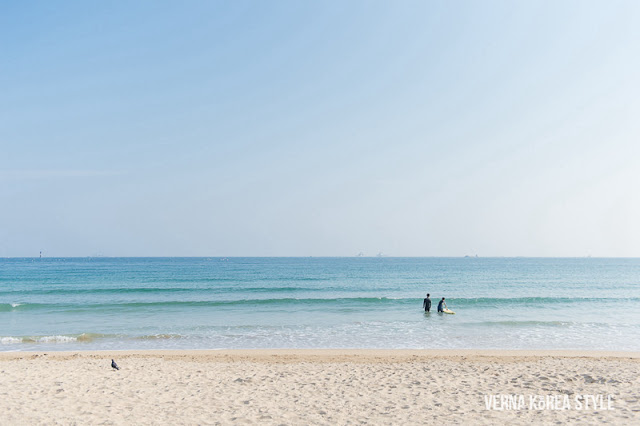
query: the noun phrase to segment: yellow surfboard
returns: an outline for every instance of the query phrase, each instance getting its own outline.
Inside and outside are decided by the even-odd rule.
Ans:
[[[455,312],[447,308],[445,308],[444,310],[443,308],[443,313],[450,314],[455,314]]]

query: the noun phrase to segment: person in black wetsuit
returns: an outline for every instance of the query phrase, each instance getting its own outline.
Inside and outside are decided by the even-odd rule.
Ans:
[[[443,312],[444,309],[447,308],[445,301],[445,300],[444,296],[439,303],[437,309],[438,312]]]
[[[423,307],[425,311],[426,312],[430,312],[431,305],[430,294],[427,294],[427,295],[423,302]]]

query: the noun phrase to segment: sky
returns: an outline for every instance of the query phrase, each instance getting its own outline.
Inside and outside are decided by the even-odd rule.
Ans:
[[[640,253],[640,2],[631,1],[322,1],[226,1],[0,2],[0,256],[154,256],[377,256],[592,256],[639,257]]]

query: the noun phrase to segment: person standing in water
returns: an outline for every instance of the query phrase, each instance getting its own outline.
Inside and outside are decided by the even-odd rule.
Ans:
[[[431,305],[430,294],[427,294],[427,295],[423,302],[423,307],[425,311],[426,312],[430,312]]]
[[[447,308],[445,301],[445,298],[443,297],[439,303],[437,309],[438,312],[443,312],[445,308],[446,310]]]

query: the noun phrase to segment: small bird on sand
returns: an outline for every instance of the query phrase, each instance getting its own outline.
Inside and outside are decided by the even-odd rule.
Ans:
[[[120,368],[112,358],[111,363],[111,367],[115,370],[119,370]]]

